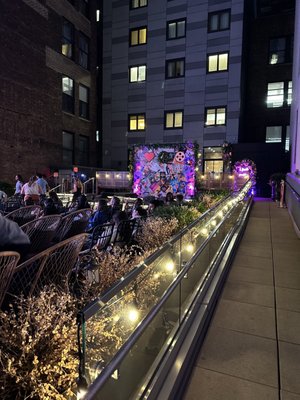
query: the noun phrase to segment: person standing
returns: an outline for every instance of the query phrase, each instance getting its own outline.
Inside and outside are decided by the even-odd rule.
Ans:
[[[49,190],[49,186],[45,178],[45,175],[39,174],[37,174],[38,179],[36,180],[37,184],[41,187],[42,195],[46,195],[46,191],[47,193]]]
[[[35,204],[39,204],[40,196],[42,194],[42,190],[40,186],[38,185],[36,176],[32,176],[29,180],[28,183],[24,184],[22,188],[21,193],[24,197],[25,205]]]
[[[15,177],[16,183],[15,187],[15,191],[14,195],[20,195],[21,193],[22,188],[23,184],[23,179],[20,174],[17,174]]]
[[[74,193],[73,200],[72,199],[73,203],[83,192],[83,185],[81,181],[78,177],[74,177],[73,190],[73,195]]]

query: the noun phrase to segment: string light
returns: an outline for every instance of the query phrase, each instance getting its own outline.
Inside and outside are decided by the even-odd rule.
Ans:
[[[128,318],[130,322],[135,322],[137,321],[139,317],[139,313],[138,312],[135,308],[131,308],[128,312]]]
[[[174,270],[175,266],[174,262],[173,261],[169,261],[171,262],[168,262],[165,266],[166,271],[171,272]]]

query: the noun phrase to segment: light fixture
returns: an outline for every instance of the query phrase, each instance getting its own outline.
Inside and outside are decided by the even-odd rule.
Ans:
[[[166,263],[165,267],[166,271],[171,272],[174,270],[175,266],[174,262],[172,261],[170,261]]]
[[[216,226],[217,223],[216,220],[213,219],[210,223],[213,227]]]
[[[194,246],[192,244],[188,244],[186,247],[186,250],[190,253],[192,253],[194,250]]]
[[[128,312],[128,318],[130,322],[136,322],[138,319],[139,315],[138,311],[135,308],[131,308]]]

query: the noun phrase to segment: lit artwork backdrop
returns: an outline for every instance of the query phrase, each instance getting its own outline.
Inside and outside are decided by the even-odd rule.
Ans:
[[[164,145],[151,145],[135,146],[133,149],[133,192],[140,196],[154,195],[155,196],[165,196],[167,192],[171,192],[175,195],[180,193],[187,197],[193,196],[195,189],[195,150],[193,142],[184,144]]]

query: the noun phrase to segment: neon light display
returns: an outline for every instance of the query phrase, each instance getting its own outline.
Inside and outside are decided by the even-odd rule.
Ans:
[[[135,146],[133,150],[133,165],[134,169],[133,178],[133,192],[140,196],[154,195],[155,196],[165,196],[169,191],[175,195],[180,193],[187,197],[193,196],[195,191],[195,153],[194,144],[190,143],[185,144],[165,145],[153,145]]]

